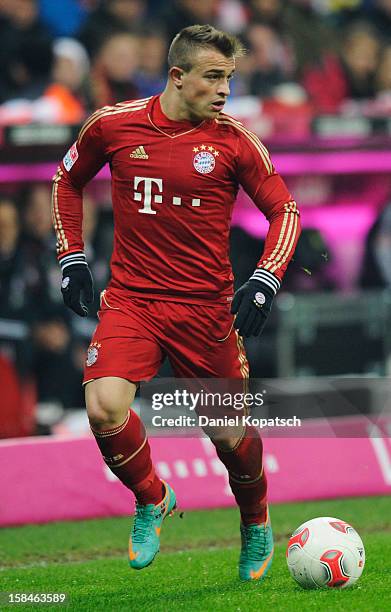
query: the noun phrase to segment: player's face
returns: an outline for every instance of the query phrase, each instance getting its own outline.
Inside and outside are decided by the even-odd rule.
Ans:
[[[229,82],[233,75],[235,68],[235,61],[234,57],[228,58],[216,50],[210,49],[199,51],[195,57],[192,69],[188,72],[184,72],[182,76],[182,86],[180,92],[184,112],[189,120],[201,120],[214,118],[221,112],[223,108],[230,91]]]

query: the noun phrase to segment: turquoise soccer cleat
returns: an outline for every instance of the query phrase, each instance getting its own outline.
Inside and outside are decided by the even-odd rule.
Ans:
[[[172,514],[176,507],[176,497],[172,488],[163,480],[166,492],[162,501],[158,505],[151,504],[143,505],[136,503],[136,512],[129,540],[129,564],[132,569],[143,569],[152,563],[160,547],[160,534],[162,523],[166,516]]]
[[[274,548],[273,537],[269,512],[267,508],[267,514],[265,523],[259,524],[253,524],[246,526],[241,524],[240,528],[241,536],[241,550],[239,562],[239,576],[241,580],[262,580],[270,568],[273,560]]]

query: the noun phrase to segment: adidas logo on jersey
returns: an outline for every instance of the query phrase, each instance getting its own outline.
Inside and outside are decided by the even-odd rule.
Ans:
[[[139,146],[130,154],[130,158],[144,159],[148,159],[149,157],[145,150],[143,146]]]

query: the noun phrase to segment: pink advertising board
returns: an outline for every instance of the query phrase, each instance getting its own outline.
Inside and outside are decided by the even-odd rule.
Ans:
[[[0,441],[0,492],[0,526],[131,514],[134,508],[131,495],[103,464],[93,439],[88,436],[73,438],[54,436],[50,438],[31,438]],[[349,496],[391,494],[391,441],[387,438],[303,438],[268,438],[264,439],[265,461],[269,482],[270,499],[271,503]],[[181,509],[193,509],[231,506],[235,503],[228,487],[225,469],[216,456],[212,444],[207,439],[179,438],[152,438],[151,443],[155,463],[160,476],[168,479],[175,488]]]

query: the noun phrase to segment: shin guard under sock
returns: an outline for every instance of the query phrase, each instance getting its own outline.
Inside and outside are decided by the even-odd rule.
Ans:
[[[110,469],[119,479],[122,483],[134,493],[138,502],[142,504],[157,504],[162,500],[164,493],[164,485],[156,474],[152,463],[150,449],[144,425],[137,415],[133,410],[129,410],[127,417],[122,424],[110,430],[102,431],[92,430],[104,460]]]
[[[230,486],[240,510],[242,522],[246,525],[253,523],[263,523],[266,519],[266,508],[267,482],[262,463],[263,447],[261,439],[257,430],[251,426],[247,426],[245,434],[234,449],[227,451],[217,448],[217,455],[224,464],[228,471]]]

